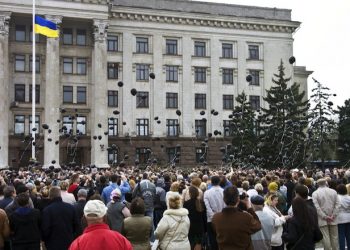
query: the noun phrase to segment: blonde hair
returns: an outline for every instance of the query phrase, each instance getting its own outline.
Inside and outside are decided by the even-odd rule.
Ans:
[[[192,179],[191,184],[198,188],[199,188],[202,182],[202,180],[198,177],[196,177]]]
[[[66,191],[68,189],[69,183],[66,181],[61,181],[60,184],[60,188],[62,191]]]
[[[173,196],[168,199],[169,203],[169,208],[172,209],[177,209],[181,208],[182,204],[181,197],[179,195],[175,195]]]
[[[347,184],[346,186],[348,195],[350,195],[350,184]]]
[[[179,191],[179,183],[177,182],[173,182],[170,187],[170,191],[177,192]]]
[[[271,206],[272,204],[273,199],[277,198],[279,197],[275,194],[271,194],[269,195],[268,195],[266,200],[265,203],[267,205]]]

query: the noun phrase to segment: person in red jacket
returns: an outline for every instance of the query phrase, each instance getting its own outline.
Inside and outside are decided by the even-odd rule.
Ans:
[[[109,249],[128,250],[132,250],[132,246],[130,242],[123,236],[119,233],[115,231],[110,230],[109,226],[105,223],[106,221],[106,216],[107,208],[102,201],[96,200],[91,200],[86,203],[84,210],[84,215],[86,219],[88,226],[84,231],[82,235],[72,242],[68,250],[92,250]]]

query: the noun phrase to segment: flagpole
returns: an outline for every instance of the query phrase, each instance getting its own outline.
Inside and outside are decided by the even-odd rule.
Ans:
[[[34,160],[36,159],[35,154],[35,146],[33,142],[35,142],[35,137],[36,131],[33,131],[33,128],[35,128],[35,117],[36,93],[35,89],[36,71],[36,62],[35,37],[36,39],[35,32],[35,0],[33,0],[32,19],[32,130],[31,132],[33,140],[32,141],[32,157],[30,157]]]

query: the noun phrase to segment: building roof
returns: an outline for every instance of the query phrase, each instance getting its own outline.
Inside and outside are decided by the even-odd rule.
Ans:
[[[149,9],[162,10],[196,13],[216,15],[220,15],[240,17],[258,18],[267,19],[273,19],[278,20],[291,21],[291,10],[287,9],[268,8],[264,7],[249,6],[239,5],[220,3],[215,3],[198,1],[182,0],[113,0],[113,5],[116,6],[129,7]]]

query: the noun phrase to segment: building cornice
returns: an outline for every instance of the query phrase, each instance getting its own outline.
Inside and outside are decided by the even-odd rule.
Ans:
[[[138,12],[134,9],[125,10],[121,10],[117,8],[113,8],[111,14],[111,18],[119,20],[124,20],[145,22],[149,22],[171,24],[189,25],[196,26],[202,26],[222,28],[246,30],[271,32],[294,33],[299,26],[300,26],[300,22],[292,21],[281,21],[262,19],[258,19],[240,18],[235,20],[231,17],[203,16],[196,15],[188,16],[190,15],[181,16],[169,13],[146,13],[142,11]]]

